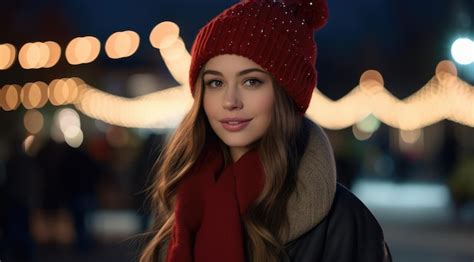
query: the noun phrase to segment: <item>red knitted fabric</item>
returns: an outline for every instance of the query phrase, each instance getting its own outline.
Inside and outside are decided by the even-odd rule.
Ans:
[[[198,74],[206,62],[213,57],[222,54],[235,54],[249,58],[266,70],[283,86],[287,93],[296,103],[300,112],[304,113],[308,107],[317,78],[315,66],[316,54],[316,45],[313,33],[326,23],[328,15],[327,0],[281,0],[277,1],[263,0],[253,0],[240,2],[230,7],[214,18],[200,30],[192,46],[192,57],[189,78],[189,83],[193,94]]]
[[[167,254],[166,262],[245,262],[244,232],[241,218],[245,213],[248,207],[259,195],[263,188],[265,177],[258,153],[256,149],[249,151],[236,162],[223,168],[223,157],[218,146],[212,146],[207,148],[191,171],[180,183],[178,187],[175,211],[175,220]]]

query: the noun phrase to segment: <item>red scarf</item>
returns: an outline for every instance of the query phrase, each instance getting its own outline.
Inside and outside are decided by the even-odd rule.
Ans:
[[[225,167],[222,153],[217,146],[208,146],[192,169],[181,182],[178,187],[175,210],[175,221],[167,253],[167,262],[223,262],[245,262],[244,232],[241,218],[245,213],[248,207],[259,195],[263,188],[265,176],[257,150],[253,149],[245,154],[237,161]]]

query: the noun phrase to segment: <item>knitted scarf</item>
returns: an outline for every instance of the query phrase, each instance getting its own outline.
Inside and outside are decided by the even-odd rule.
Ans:
[[[237,161],[224,167],[224,159],[221,150],[215,145],[205,147],[203,153],[191,170],[180,183],[177,189],[175,212],[175,221],[169,243],[166,261],[171,262],[223,262],[242,262],[246,261],[245,253],[244,234],[242,219],[248,207],[259,195],[263,188],[265,177],[257,149],[250,150]]]

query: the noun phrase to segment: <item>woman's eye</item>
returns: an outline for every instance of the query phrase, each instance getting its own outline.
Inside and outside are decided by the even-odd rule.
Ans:
[[[258,79],[254,78],[250,79],[249,79],[245,81],[245,85],[253,87],[256,87],[263,83],[263,82]]]
[[[206,86],[213,88],[216,88],[222,86],[222,82],[218,80],[211,80],[207,82],[206,81]]]

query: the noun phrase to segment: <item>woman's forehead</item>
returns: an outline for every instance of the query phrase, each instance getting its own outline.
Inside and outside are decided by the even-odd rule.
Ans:
[[[224,55],[219,55],[212,58],[204,65],[204,70],[212,70],[222,72],[238,72],[247,69],[252,68],[256,68],[265,71],[261,66],[250,59],[245,57],[233,54],[222,54]]]

